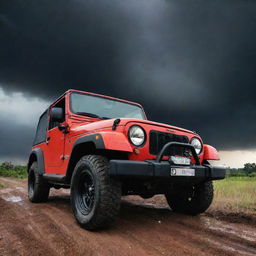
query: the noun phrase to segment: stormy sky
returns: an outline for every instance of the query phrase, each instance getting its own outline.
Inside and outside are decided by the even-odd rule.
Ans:
[[[244,161],[256,162],[256,23],[256,2],[252,0],[217,0],[213,1],[197,0],[59,0],[0,0],[0,9],[0,161],[9,160],[25,161],[30,149],[39,115],[50,102],[69,88],[80,89],[140,102],[144,107],[150,120],[167,123],[197,131],[206,143],[211,144],[221,150],[224,159],[228,159],[226,165],[240,166]]]

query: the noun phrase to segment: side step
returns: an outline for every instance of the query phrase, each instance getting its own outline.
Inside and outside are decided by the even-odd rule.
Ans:
[[[49,181],[61,183],[65,183],[66,179],[66,176],[65,175],[51,174],[43,174],[44,179],[48,180]]]

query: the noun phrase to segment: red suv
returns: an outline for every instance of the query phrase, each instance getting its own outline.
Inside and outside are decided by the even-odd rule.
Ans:
[[[220,160],[216,149],[203,143],[199,135],[192,131],[170,125],[148,121],[142,106],[136,103],[97,94],[74,90],[69,90],[52,104],[40,117],[32,150],[28,164],[28,196],[31,202],[42,202],[47,200],[50,188],[71,188],[71,202],[75,218],[81,226],[89,230],[93,230],[105,227],[112,223],[118,212],[122,195],[139,195],[144,198],[149,198],[157,194],[164,194],[170,207],[173,211],[192,215],[203,213],[210,205],[213,198],[213,187],[212,180],[224,179],[226,170],[221,167],[212,167],[207,160]]]

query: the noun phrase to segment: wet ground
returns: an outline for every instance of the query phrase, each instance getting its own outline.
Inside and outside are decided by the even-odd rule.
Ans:
[[[256,255],[256,224],[244,223],[232,223],[228,221],[221,221],[204,214],[196,217],[192,217],[173,213],[168,207],[163,197],[159,196],[149,200],[143,200],[136,196],[123,198],[120,214],[114,226],[110,229],[99,232],[91,232],[81,229],[76,223],[71,210],[68,190],[52,190],[48,203],[36,204],[30,203],[27,198],[26,181],[0,178],[0,182],[4,183],[5,187],[0,190],[0,255],[86,255],[108,256],[112,255],[119,256],[134,255],[139,256],[162,255],[193,255],[197,256],[206,255]]]

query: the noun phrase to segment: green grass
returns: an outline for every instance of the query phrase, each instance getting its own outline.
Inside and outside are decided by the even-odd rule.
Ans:
[[[26,167],[22,166],[16,166],[12,169],[6,169],[1,166],[0,167],[0,176],[5,177],[12,177],[19,178],[24,179],[22,178],[27,178],[27,172]]]
[[[4,187],[4,185],[1,181],[0,184],[0,189]]]
[[[215,210],[220,210],[218,211],[237,213],[256,214],[256,177],[231,177],[223,180],[214,182],[215,195],[212,207]]]

